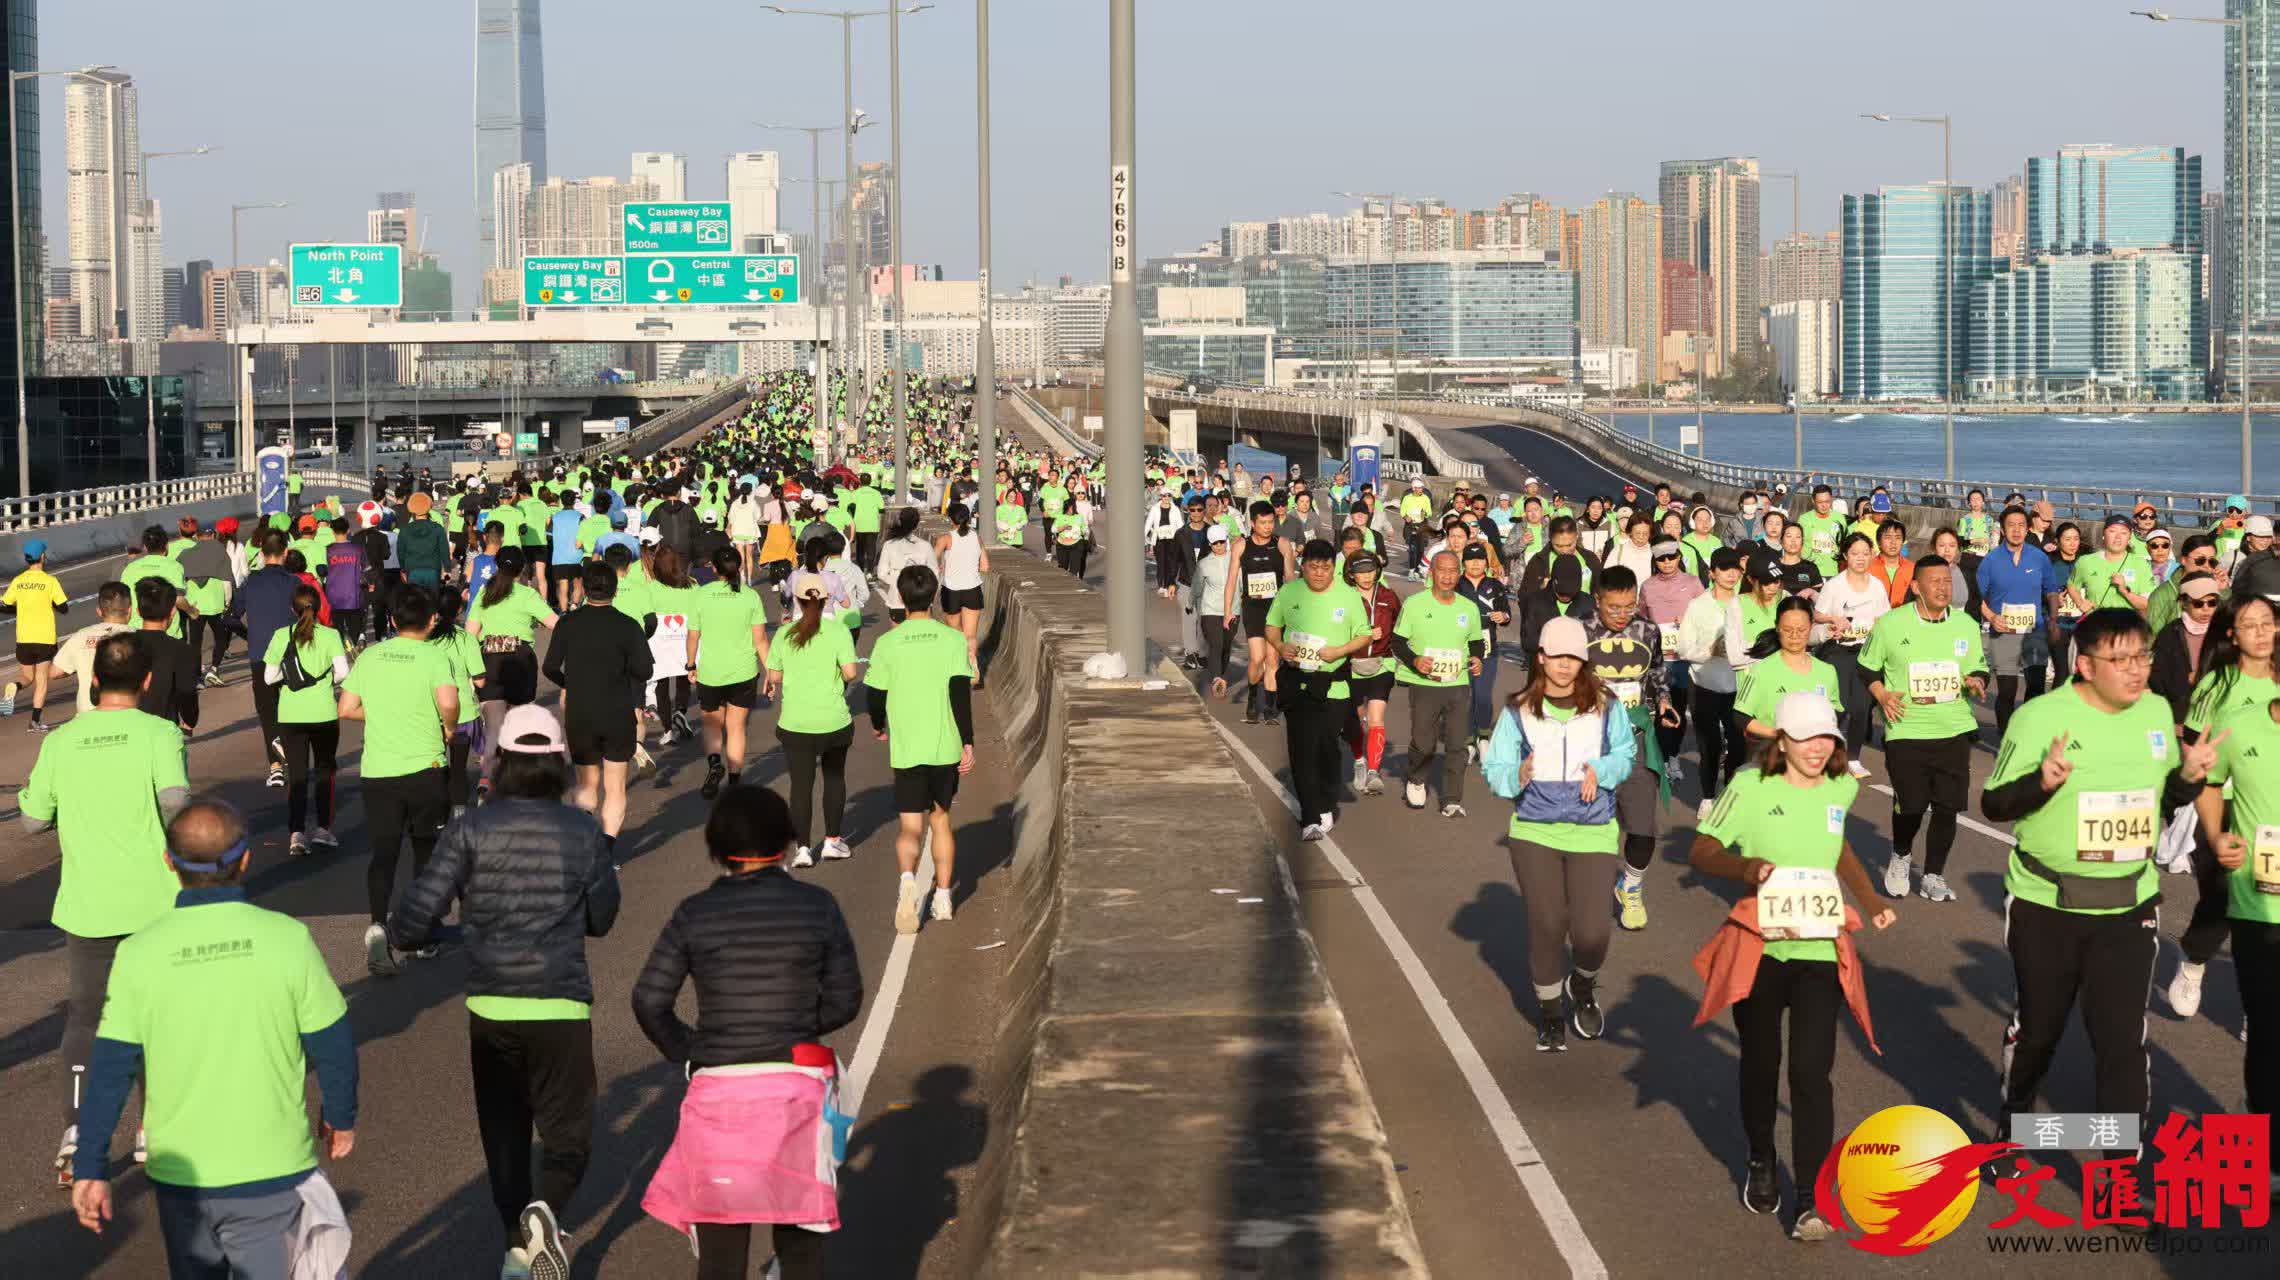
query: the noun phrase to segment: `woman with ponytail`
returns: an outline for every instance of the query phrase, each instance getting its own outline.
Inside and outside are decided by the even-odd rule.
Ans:
[[[695,674],[708,772],[701,793],[709,801],[718,795],[724,783],[737,786],[745,756],[746,721],[757,702],[760,667],[768,652],[765,613],[759,593],[741,583],[741,559],[732,547],[717,550],[710,563],[716,578],[696,590],[688,617],[687,659]]]
[[[842,836],[846,794],[845,766],[854,730],[845,690],[858,674],[853,633],[842,625],[827,625],[831,589],[821,576],[803,573],[791,581],[796,616],[777,630],[767,652],[766,695],[781,698],[777,732],[787,758],[791,807],[799,842],[791,864],[797,868],[812,865],[818,852],[825,861],[849,858],[853,852]],[[811,840],[814,785],[819,765],[823,776],[823,840],[818,851]]]
[[[519,548],[505,545],[496,554],[496,568],[477,597],[465,628],[479,643],[484,656],[485,674],[481,695],[486,740],[495,745],[506,710],[537,700],[538,662],[535,647],[535,629],[542,625],[551,631],[558,617],[539,593],[521,580],[526,558]]]
[[[279,688],[276,718],[286,763],[289,818],[289,856],[304,856],[315,846],[334,850],[339,843],[331,831],[339,738],[338,686],[347,679],[350,667],[340,633],[320,622],[322,596],[316,588],[303,584],[293,588],[293,624],[274,633],[263,657],[262,679]],[[311,790],[316,798],[316,826],[311,830],[306,824]]]

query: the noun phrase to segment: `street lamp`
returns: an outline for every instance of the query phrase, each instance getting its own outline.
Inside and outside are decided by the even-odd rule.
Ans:
[[[146,481],[155,484],[159,478],[157,437],[155,419],[155,402],[156,378],[160,371],[157,367],[144,371],[146,395]],[[149,161],[156,158],[207,155],[219,148],[201,145],[194,148],[140,152],[142,171],[145,175],[145,200],[149,200],[147,175]]]
[[[16,394],[17,400],[16,443],[19,497],[30,497],[30,474],[27,383],[30,372],[30,360],[26,353],[22,307],[24,287],[22,249],[23,210],[17,206],[16,194],[20,192],[16,99],[20,82],[47,77],[99,79],[100,73],[115,70],[110,64],[95,64],[65,71],[8,71],[8,150],[10,202],[14,213],[10,229],[13,268],[11,301],[16,351]]]
[[[895,259],[894,300],[897,327],[896,376],[894,391],[896,485],[900,494],[907,494],[907,461],[904,456],[907,437],[907,408],[901,372],[902,356],[899,339],[903,321],[900,261],[900,130],[899,15],[932,9],[931,3],[866,10],[834,10],[799,8],[767,3],[763,7],[782,16],[813,16],[838,20],[842,26],[843,66],[843,115],[850,123],[845,142],[845,163],[848,185],[847,245],[852,252],[854,171],[853,133],[863,125],[852,105],[851,70],[851,34],[853,23],[860,18],[886,16],[890,19],[890,71],[892,86],[890,228],[891,256]],[[851,270],[847,306],[850,334],[855,330]],[[849,396],[851,410],[856,398]]]
[[[839,132],[848,128],[849,122],[827,126],[799,126],[755,121],[754,126],[761,129],[807,133],[811,142],[811,229],[818,268],[821,260],[821,218],[820,137],[826,133]],[[820,296],[811,295],[810,308],[816,331],[814,385],[811,389],[813,405],[811,433],[825,430],[827,423],[826,393],[824,387],[826,367],[822,354],[821,337],[822,306]],[[829,464],[819,445],[818,468]]]
[[[1913,123],[1938,126],[1942,132],[1943,173],[1940,197],[1941,223],[1941,250],[1943,262],[1942,321],[1941,325],[1943,381],[1941,391],[1944,421],[1945,459],[1945,478],[1952,483],[1956,478],[1955,439],[1952,406],[1954,333],[1953,262],[1955,254],[1951,168],[1951,117],[1945,114],[1934,116],[1898,116],[1888,113],[1864,113],[1863,118],[1882,123]]]
[[[975,510],[994,510],[996,502],[995,371],[991,277],[990,70],[989,0],[976,0],[978,265],[979,313],[976,350],[976,390],[975,423],[978,436],[975,477],[977,488]],[[1032,357],[1042,365],[1042,333],[1036,333]],[[988,495],[988,507],[982,506],[984,492]]]
[[[2246,7],[2242,16],[2225,18],[2173,15],[2159,9],[2135,10],[2131,13],[2161,24],[2176,21],[2238,29],[2238,85],[2240,148],[2236,172],[2228,178],[2228,197],[2239,203],[2239,336],[2239,373],[2241,388],[2240,484],[2243,495],[2252,491],[2251,366],[2249,352],[2249,289],[2248,248],[2250,241],[2248,201],[2248,112],[2250,88]]]
[[[249,472],[255,469],[255,452],[249,432],[252,425],[247,420],[253,412],[246,386],[251,370],[243,364],[244,353],[237,339],[235,310],[236,274],[242,267],[239,245],[239,218],[244,211],[288,208],[291,202],[255,202],[231,205],[231,264],[224,291],[225,312],[224,325],[232,350],[233,386],[233,429],[240,466]]]

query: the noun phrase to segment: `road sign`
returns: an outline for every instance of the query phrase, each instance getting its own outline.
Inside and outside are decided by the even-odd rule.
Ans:
[[[730,240],[730,206],[724,202],[632,202],[623,206],[621,229],[626,254],[725,254],[736,248]]]
[[[257,511],[263,515],[280,514],[286,511],[288,503],[286,475],[289,468],[291,450],[272,445],[257,452]]]
[[[614,257],[532,256],[523,258],[523,306],[621,306],[627,301],[624,291],[624,260]]]
[[[765,305],[801,303],[799,267],[797,255],[737,255],[691,256],[630,254],[624,259],[626,280],[631,302],[637,305]]]
[[[348,307],[393,308],[402,304],[401,246],[394,244],[294,244],[289,254],[293,307]]]
[[[516,433],[514,441],[515,450],[520,453],[533,454],[539,450],[539,435],[534,432]]]

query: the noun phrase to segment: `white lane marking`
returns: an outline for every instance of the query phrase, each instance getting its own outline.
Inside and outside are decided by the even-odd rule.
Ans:
[[[1959,824],[1990,837],[2006,846],[2015,846],[2016,842],[2013,836],[1963,813],[1956,814]],[[1871,783],[1870,788],[1889,796],[1895,796],[1894,791],[1889,785],[1878,783]]]
[[[1372,888],[1333,838],[1325,838],[1315,845],[1354,888],[1352,892],[1451,1055],[1501,1145],[1507,1159],[1574,1278],[1595,1280],[1609,1274],[1545,1161],[1445,997]],[[1281,788],[1272,769],[1214,717],[1212,723],[1232,750],[1280,795],[1285,807],[1298,817],[1296,797]]]
[[[906,981],[918,934],[896,934],[882,980],[842,1085],[840,1109],[848,1115],[860,1117],[865,1092],[880,1057],[899,1004],[899,998]],[[933,892],[934,868],[931,853],[931,823],[924,837],[916,875],[919,884]],[[929,902],[922,902],[920,912],[923,931]]]

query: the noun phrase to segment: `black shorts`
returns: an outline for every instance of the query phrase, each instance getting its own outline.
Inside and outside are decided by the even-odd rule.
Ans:
[[[946,613],[969,611],[980,612],[983,608],[983,589],[979,586],[965,590],[944,589],[939,592],[938,599],[942,611]]]
[[[1397,676],[1394,664],[1398,659],[1388,658],[1386,667],[1376,675],[1367,678],[1355,677],[1350,680],[1353,702],[1358,706],[1370,700],[1389,701]]]
[[[710,685],[699,682],[696,686],[699,707],[705,711],[717,711],[729,705],[749,710],[755,706],[757,701],[758,677],[726,685]]]
[[[548,563],[546,576],[549,583],[578,581],[582,578],[584,567],[583,563],[561,564]]]
[[[483,702],[504,701],[510,706],[526,705],[537,699],[538,665],[534,648],[525,643],[505,652],[484,651],[485,680],[478,699]]]
[[[19,643],[15,650],[17,660],[21,666],[27,669],[53,660],[57,652],[57,645],[50,643]]]
[[[1241,614],[1244,634],[1249,638],[1266,639],[1267,618],[1272,601],[1246,601],[1241,604]]]
[[[958,765],[925,765],[894,769],[894,790],[898,814],[925,814],[936,808],[950,810],[958,789],[960,775]]]
[[[1896,813],[1919,814],[1932,807],[1962,814],[1969,807],[1970,771],[1974,734],[1966,734],[1946,739],[1918,740],[1887,740],[1885,748],[1886,763],[1894,789]]]
[[[588,720],[574,714],[564,729],[573,764],[583,766],[593,766],[605,762],[626,763],[632,760],[636,742],[634,714],[629,709],[623,713]]]

